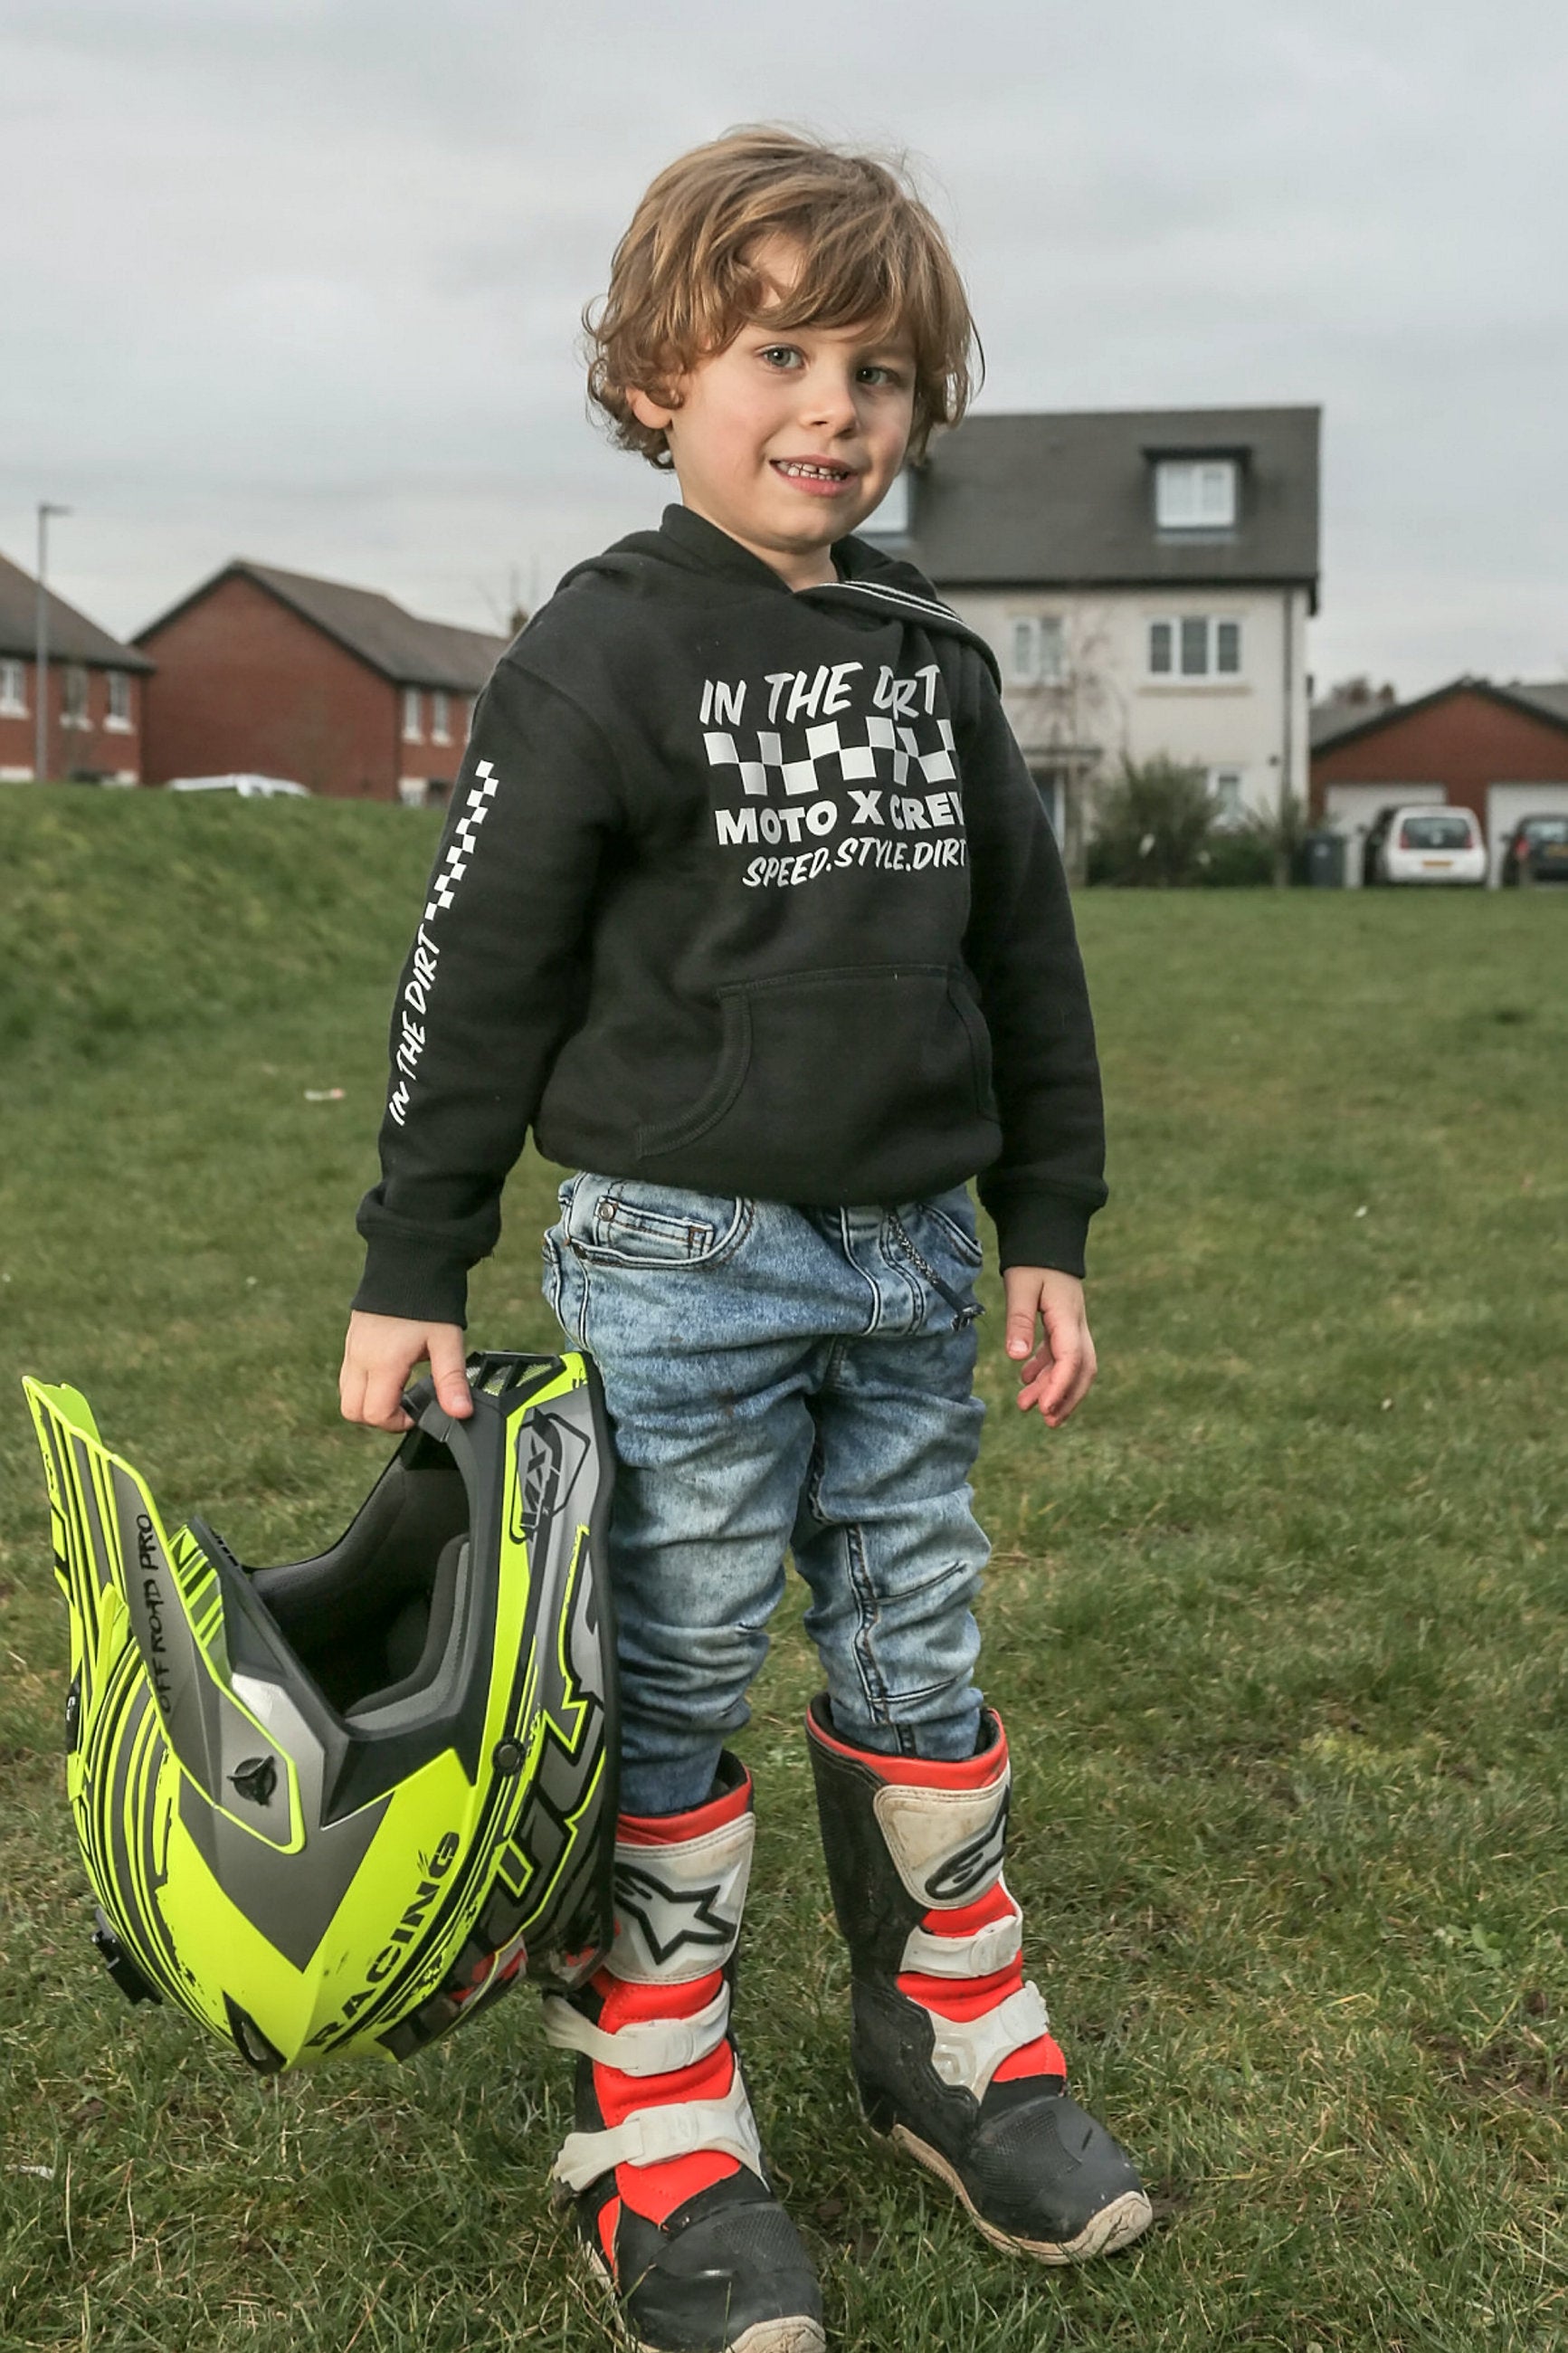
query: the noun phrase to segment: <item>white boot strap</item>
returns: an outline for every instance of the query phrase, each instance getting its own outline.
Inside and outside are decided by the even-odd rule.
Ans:
[[[983,2099],[999,2064],[1015,2052],[1048,2031],[1049,2020],[1037,1985],[1031,1980],[1000,2004],[973,2021],[954,2021],[928,2010],[933,2031],[931,2064],[942,2084],[969,2091],[977,2101]]]
[[[728,2094],[719,2101],[672,2103],[635,2111],[616,2128],[569,2133],[552,2170],[552,2177],[576,2195],[620,2164],[650,2165],[702,2151],[725,2153],[759,2176],[764,2171],[760,2138],[738,2065]]]
[[[912,1929],[906,1939],[900,1970],[955,1978],[989,1976],[1016,1961],[1022,1947],[1022,1915],[1016,1908],[1010,1915],[987,1924],[965,1937],[936,1935],[919,1926]]]
[[[612,2032],[594,2024],[569,2002],[556,1996],[546,1996],[542,2003],[544,2033],[552,2046],[584,2052],[595,2062],[637,2078],[670,2073],[705,2058],[721,2043],[729,2028],[730,1988],[725,1982],[713,1999],[699,2011],[684,2019],[652,2020],[629,2023]]]

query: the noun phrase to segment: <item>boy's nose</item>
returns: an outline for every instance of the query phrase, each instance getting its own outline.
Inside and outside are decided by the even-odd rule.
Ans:
[[[853,387],[847,377],[817,376],[806,388],[806,399],[803,402],[802,423],[830,431],[853,430],[858,422],[858,416]]]

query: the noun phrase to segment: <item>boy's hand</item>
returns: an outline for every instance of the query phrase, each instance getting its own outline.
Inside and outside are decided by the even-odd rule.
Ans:
[[[427,1360],[442,1409],[454,1419],[468,1419],[473,1409],[466,1375],[465,1338],[461,1326],[357,1312],[351,1314],[340,1380],[341,1410],[344,1419],[396,1433],[412,1426],[399,1401],[415,1366]]]
[[[1056,1270],[1015,1265],[1005,1271],[1006,1354],[1018,1364],[1020,1409],[1037,1407],[1049,1427],[1060,1427],[1086,1395],[1096,1376],[1098,1359],[1087,1321],[1083,1286],[1079,1278]],[[1036,1346],[1036,1315],[1045,1335]]]

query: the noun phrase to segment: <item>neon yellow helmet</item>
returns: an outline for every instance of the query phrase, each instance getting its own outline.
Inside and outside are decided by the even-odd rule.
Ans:
[[[567,1990],[589,1975],[610,1942],[616,1741],[613,1626],[603,1556],[612,1458],[597,1377],[583,1356],[470,1357],[473,1419],[450,1421],[422,1381],[405,1401],[416,1419],[343,1536],[314,1559],[247,1568],[199,1518],[168,1539],[150,1493],[132,1466],[107,1451],[79,1393],[26,1381],[49,1487],[56,1569],[70,1615],[68,1791],[87,1873],[100,1908],[96,1941],[123,1991],[177,2003],[264,2071],[361,2050],[405,2058],[524,1975]]]

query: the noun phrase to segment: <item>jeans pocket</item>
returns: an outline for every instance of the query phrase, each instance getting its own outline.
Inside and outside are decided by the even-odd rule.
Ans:
[[[542,1292],[547,1304],[559,1321],[563,1321],[563,1269],[560,1245],[555,1229],[547,1229],[542,1236]]]
[[[970,1271],[977,1271],[984,1262],[984,1250],[978,1236],[973,1203],[966,1187],[958,1187],[936,1199],[921,1202],[918,1213],[928,1222],[934,1240],[938,1236],[961,1264]]]
[[[754,1206],[744,1198],[584,1173],[574,1178],[570,1200],[563,1205],[562,1233],[576,1258],[587,1263],[630,1270],[685,1270],[714,1265],[733,1256],[750,1228]]]

